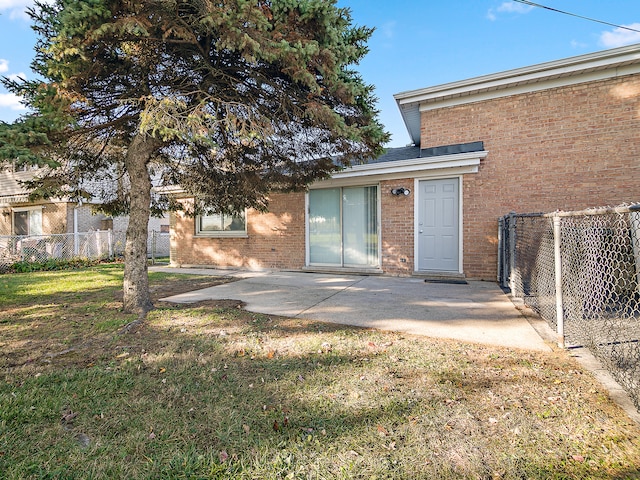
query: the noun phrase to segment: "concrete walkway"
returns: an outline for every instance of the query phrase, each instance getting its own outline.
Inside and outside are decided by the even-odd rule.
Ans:
[[[551,352],[550,347],[495,283],[472,281],[467,284],[428,283],[418,278],[342,275],[278,271],[252,272],[239,270],[205,269],[179,269],[168,267],[150,267],[154,271],[236,277],[236,281],[213,287],[168,297],[161,300],[178,303],[192,303],[205,300],[230,299],[244,301],[247,310],[258,313],[286,316],[436,337],[508,347]]]

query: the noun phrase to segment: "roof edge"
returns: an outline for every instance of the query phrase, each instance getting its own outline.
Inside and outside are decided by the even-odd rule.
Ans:
[[[431,109],[452,104],[470,103],[480,99],[484,100],[507,95],[510,90],[517,89],[521,93],[537,85],[542,90],[564,79],[564,83],[570,84],[588,81],[598,72],[601,78],[640,72],[640,43],[617,48],[605,50],[505,71],[425,88],[397,93],[394,97],[410,137],[414,144],[419,146],[421,139],[421,125],[420,114],[421,106],[431,105]],[[459,99],[451,104],[451,99]]]
[[[605,50],[543,63],[462,80],[420,89],[407,91],[393,94],[399,105],[421,101],[425,97],[430,98],[454,94],[466,93],[489,88],[506,88],[515,83],[519,84],[529,81],[536,81],[561,75],[576,75],[582,72],[595,69],[612,68],[619,64],[634,63],[640,63],[640,43],[627,46]]]

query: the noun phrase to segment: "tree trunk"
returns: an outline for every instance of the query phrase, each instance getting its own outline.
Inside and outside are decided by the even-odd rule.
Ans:
[[[133,139],[128,149],[125,159],[125,167],[130,177],[130,210],[128,227],[126,232],[124,277],[123,286],[123,308],[126,313],[137,313],[142,319],[153,307],[150,295],[148,279],[147,254],[148,225],[150,214],[151,192],[151,181],[147,165],[157,145],[154,139],[143,134],[139,133]]]

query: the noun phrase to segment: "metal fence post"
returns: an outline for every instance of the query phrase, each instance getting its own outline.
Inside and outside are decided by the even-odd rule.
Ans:
[[[102,257],[102,245],[100,240],[101,234],[101,232],[102,231],[98,230],[94,232],[95,238],[96,249],[97,253],[97,257],[100,258]]]
[[[156,232],[157,231],[153,230],[151,231],[152,235],[152,240],[151,251],[152,249],[151,256],[151,264],[155,266],[155,262],[156,242]]]
[[[565,347],[564,323],[562,281],[561,239],[561,217],[555,214],[553,218],[554,254],[555,287],[556,307],[556,314],[557,336],[558,345],[561,349]]]
[[[500,217],[498,220],[498,255],[497,276],[497,280],[500,286],[504,285],[503,251],[504,247],[503,242],[503,236],[504,218]]]
[[[640,294],[640,212],[640,208],[636,208],[629,212],[629,222],[631,229],[631,239],[636,271],[636,289]]]
[[[516,295],[514,272],[515,272],[516,254],[515,252],[516,248],[516,235],[515,228],[516,230],[515,220],[516,216],[515,212],[510,212],[508,216],[509,220],[508,230],[509,250],[509,269],[508,273],[509,283],[509,287],[512,295]]]

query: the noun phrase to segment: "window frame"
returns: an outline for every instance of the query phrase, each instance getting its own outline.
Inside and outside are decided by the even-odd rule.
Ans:
[[[248,238],[247,229],[247,211],[246,209],[240,213],[244,221],[244,228],[241,230],[203,230],[201,227],[201,221],[203,217],[219,217],[222,224],[226,221],[224,220],[229,218],[229,215],[226,215],[217,213],[206,215],[196,215],[195,220],[195,236],[198,237],[223,238]],[[238,215],[231,215],[231,217]]]
[[[42,206],[32,206],[28,207],[18,207],[12,208],[11,217],[11,226],[13,235],[26,236],[34,236],[43,235],[43,210],[44,210]],[[17,234],[15,227],[15,217],[16,213],[23,213],[24,212],[28,213],[27,219],[27,223],[28,231],[26,235]],[[31,212],[39,212],[40,216],[39,232],[36,233],[32,232],[32,228]]]

